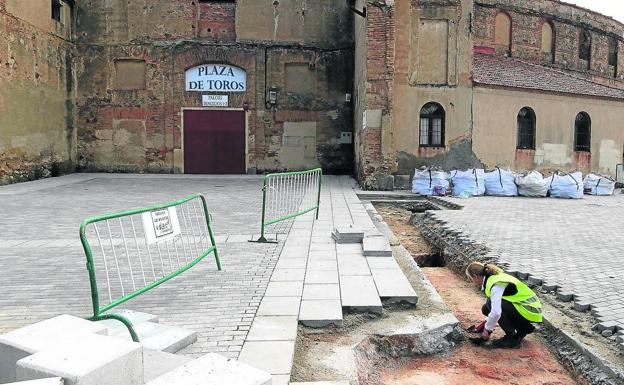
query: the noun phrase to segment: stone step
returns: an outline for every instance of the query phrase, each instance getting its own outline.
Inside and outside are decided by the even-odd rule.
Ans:
[[[5,385],[64,385],[64,380],[60,377],[55,377],[53,378],[49,378],[37,380],[28,381],[14,382]]]
[[[371,269],[372,275],[379,294],[380,298],[392,302],[407,302],[415,305],[418,299],[417,295],[409,281],[400,269]]]
[[[87,334],[77,339],[65,341],[52,348],[41,351],[18,361],[16,368],[16,380],[32,380],[50,377],[63,377],[65,385],[95,385],[104,384],[127,385],[143,385],[143,347],[138,343],[130,342],[115,338],[93,334]]]
[[[148,349],[156,350],[174,353],[194,343],[197,339],[197,332],[177,327],[150,322],[144,322],[135,326],[135,331],[144,347]],[[115,337],[131,340],[128,330],[124,327],[123,329],[119,329],[109,330],[109,335]]]
[[[379,296],[372,276],[342,276],[340,279],[340,283],[342,302],[342,307],[357,311],[368,311],[381,314],[382,310],[382,304]]]
[[[272,385],[272,378],[270,374],[235,360],[227,358],[217,354],[211,353],[190,362],[159,377],[146,383],[146,385],[222,385],[226,384],[231,385]]]
[[[16,380],[16,365],[19,360],[37,352],[47,349],[53,348],[73,338],[79,339],[86,335],[96,335],[94,334],[106,335],[108,331],[105,326],[73,316],[67,315],[62,315],[33,324],[13,331],[0,336],[0,383],[12,382]]]
[[[392,257],[392,250],[390,244],[385,236],[366,236],[363,241],[363,252],[364,256],[369,257]]]
[[[152,314],[125,309],[121,309],[117,311],[112,311],[109,313],[120,315],[126,318],[135,326],[142,323],[147,322],[158,323],[158,316]],[[117,330],[123,329],[128,330],[120,321],[113,319],[106,319],[108,320],[97,321],[98,325],[103,325],[109,329],[109,334]]]
[[[181,366],[193,361],[193,358],[166,352],[144,348],[143,353],[143,366],[144,380],[146,383]]]

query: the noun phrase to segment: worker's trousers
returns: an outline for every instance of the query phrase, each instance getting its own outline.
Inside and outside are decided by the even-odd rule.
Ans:
[[[531,333],[535,330],[534,326],[518,312],[512,303],[503,299],[501,302],[502,313],[498,323],[507,336],[512,336],[517,332],[518,336],[523,337]],[[488,316],[491,310],[491,302],[489,298],[482,308],[482,313],[486,316]]]

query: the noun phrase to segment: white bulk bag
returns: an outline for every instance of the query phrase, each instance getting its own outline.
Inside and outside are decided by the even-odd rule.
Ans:
[[[520,196],[531,197],[546,197],[547,195],[549,186],[548,181],[543,178],[542,174],[537,171],[532,171],[520,175],[516,175],[515,182],[518,188],[518,193]]]
[[[502,170],[499,168],[491,172],[486,172],[484,177],[485,181],[485,194],[491,196],[518,196],[518,189],[515,182],[514,173],[509,170]]]
[[[485,195],[485,185],[484,181],[485,173],[483,169],[469,169],[471,170],[461,171],[456,170],[451,173],[451,181],[453,185],[453,196],[460,196],[465,194],[476,196]]]
[[[565,173],[558,171],[550,177],[548,178],[549,186],[550,196],[554,198],[576,199],[580,199],[584,196],[583,187],[583,178],[581,172],[569,173]]]
[[[414,176],[412,183],[412,192],[420,195],[429,196],[434,194],[434,189],[449,191],[449,173],[438,171],[432,171],[428,169],[425,170],[416,170]]]
[[[611,178],[609,176],[593,174],[588,174],[584,180],[584,189],[588,194],[593,195],[599,195],[604,196],[613,195],[615,187],[615,181]]]

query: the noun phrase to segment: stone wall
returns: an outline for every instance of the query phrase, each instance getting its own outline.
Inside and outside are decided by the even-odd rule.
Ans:
[[[73,44],[68,39],[71,24],[64,25],[51,19],[49,2],[38,0],[19,1],[13,0],[2,0],[0,4],[0,37],[4,43],[0,45],[0,149],[0,184],[10,183],[61,174],[73,170],[76,148],[73,121],[73,73],[72,58],[74,54]],[[32,12],[37,9],[44,9],[49,12]]]
[[[503,12],[511,18],[512,23],[511,56],[543,65],[548,65],[567,70],[601,83],[619,87],[624,87],[624,31],[624,25],[610,18],[582,8],[552,0],[476,0],[474,8],[474,45],[496,48],[499,54],[504,53],[505,48],[495,42],[496,16]],[[554,57],[542,51],[542,27],[544,23],[550,23],[554,33]],[[579,57],[579,49],[580,35],[582,31],[587,31],[591,37],[591,59],[589,63]],[[609,64],[609,38],[618,42],[618,59],[617,68]]]

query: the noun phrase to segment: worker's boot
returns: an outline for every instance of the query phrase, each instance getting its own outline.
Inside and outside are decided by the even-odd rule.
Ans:
[[[492,342],[492,346],[496,348],[516,348],[520,347],[522,339],[523,338],[519,338],[520,336],[514,333],[514,335],[506,335],[503,337]]]

